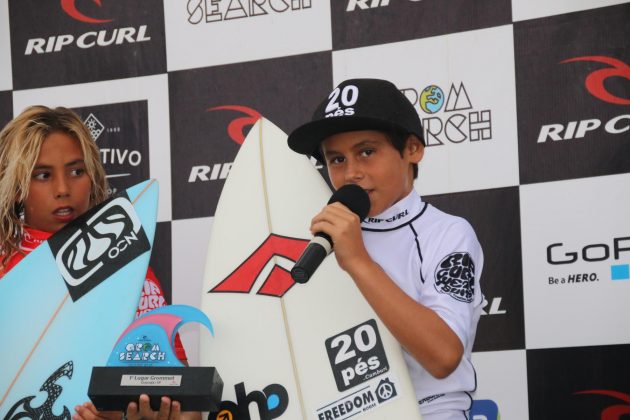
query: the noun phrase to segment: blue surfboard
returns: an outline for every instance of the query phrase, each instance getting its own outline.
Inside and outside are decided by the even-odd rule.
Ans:
[[[149,262],[157,218],[158,186],[156,181],[150,180],[136,185],[94,208],[62,229],[33,251],[0,280],[0,419],[34,418],[41,419],[70,419],[76,405],[88,401],[87,393],[92,367],[106,364],[113,347],[121,333],[134,319]]]

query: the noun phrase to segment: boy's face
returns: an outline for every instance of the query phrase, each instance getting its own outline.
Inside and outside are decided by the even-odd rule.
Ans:
[[[26,224],[36,229],[51,232],[56,232],[68,223],[88,210],[90,206],[91,181],[86,171],[83,154],[79,142],[65,133],[53,132],[47,136],[43,142],[31,176],[28,195],[24,203]]]
[[[321,145],[322,151],[333,187],[337,189],[346,184],[356,184],[363,188],[369,195],[371,207],[368,216],[372,217],[378,215],[409,194],[413,187],[413,174],[412,163],[418,163],[422,158],[424,150],[422,143],[413,136],[408,139],[402,154],[392,145],[384,133],[373,130],[347,132],[336,134],[324,140]]]

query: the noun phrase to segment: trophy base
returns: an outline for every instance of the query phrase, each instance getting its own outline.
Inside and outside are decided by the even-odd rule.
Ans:
[[[141,393],[149,395],[151,408],[155,411],[159,410],[161,397],[166,396],[181,403],[182,411],[217,411],[221,400],[223,383],[215,367],[174,367],[126,366],[124,367],[93,367],[88,393],[89,397],[99,411],[126,411],[128,404],[133,401],[137,402]]]

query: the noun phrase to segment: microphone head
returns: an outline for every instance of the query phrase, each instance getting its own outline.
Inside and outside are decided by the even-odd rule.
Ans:
[[[333,193],[333,194],[328,202],[328,204],[339,202],[347,207],[354,213],[358,215],[361,221],[368,215],[370,207],[370,202],[368,194],[359,186],[355,184],[346,184]]]

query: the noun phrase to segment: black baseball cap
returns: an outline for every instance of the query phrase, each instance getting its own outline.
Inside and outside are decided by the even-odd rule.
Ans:
[[[338,85],[317,107],[310,121],[293,130],[288,137],[288,144],[291,149],[299,153],[313,156],[323,162],[319,149],[320,143],[325,139],[332,135],[343,132],[362,130],[392,130],[415,135],[424,143],[423,130],[418,114],[411,103],[393,83],[380,79],[349,79]]]

